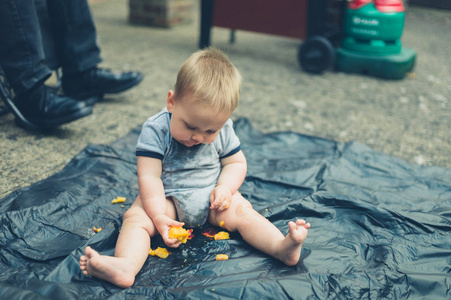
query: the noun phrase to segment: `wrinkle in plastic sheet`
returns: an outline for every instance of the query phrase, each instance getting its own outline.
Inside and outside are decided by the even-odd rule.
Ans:
[[[0,201],[0,299],[7,299],[205,299],[248,299],[261,298],[282,299],[369,298],[408,298],[449,299],[451,287],[451,169],[418,166],[376,151],[356,142],[342,143],[290,132],[264,134],[253,129],[247,120],[241,119],[234,123],[248,162],[248,174],[240,191],[258,211],[272,222],[285,234],[288,230],[288,221],[302,217],[312,224],[297,266],[289,267],[247,245],[237,233],[232,233],[229,240],[213,241],[202,235],[203,228],[194,230],[194,238],[177,249],[171,249],[172,254],[165,260],[150,256],[130,289],[121,289],[104,281],[85,276],[79,271],[78,260],[87,244],[104,254],[112,255],[124,213],[138,193],[134,148],[139,132],[138,128],[111,145],[90,145],[70,162],[62,171],[47,179],[15,192]],[[128,198],[124,206],[110,204],[117,195]],[[215,262],[215,256],[220,253],[229,254],[230,260]],[[152,239],[152,248],[165,246],[161,237]],[[104,228],[96,235],[92,230],[92,226]]]

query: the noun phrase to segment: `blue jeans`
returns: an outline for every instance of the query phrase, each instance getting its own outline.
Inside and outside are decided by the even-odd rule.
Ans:
[[[45,81],[51,75],[54,64],[49,65],[44,50],[46,45],[43,41],[52,43],[57,61],[57,65],[62,67],[64,74],[71,74],[84,71],[96,66],[101,61],[100,54],[100,49],[97,43],[97,36],[94,23],[87,0],[0,0],[0,63],[11,86],[18,95]],[[50,32],[42,32],[42,26],[43,21],[47,22]],[[42,16],[42,8],[45,8],[46,16]],[[46,34],[50,39],[43,38]]]

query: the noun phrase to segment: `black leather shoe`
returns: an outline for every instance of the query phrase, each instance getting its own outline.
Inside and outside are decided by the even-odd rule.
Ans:
[[[70,97],[81,100],[92,97],[101,97],[105,94],[118,93],[125,91],[138,84],[142,81],[143,77],[141,73],[136,71],[124,72],[116,72],[108,69],[94,68],[76,75],[63,75],[62,80],[62,86],[65,94]]]
[[[51,129],[63,124],[71,122],[86,116],[92,113],[92,107],[83,102],[59,94],[53,89],[44,85],[28,93],[17,96],[13,104],[11,101],[4,102],[10,107],[16,118],[16,123],[21,126],[30,129]]]

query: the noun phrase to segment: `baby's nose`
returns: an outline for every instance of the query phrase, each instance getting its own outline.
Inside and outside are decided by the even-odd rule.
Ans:
[[[192,138],[195,142],[201,143],[203,140],[203,136],[201,135],[196,134],[198,135],[193,135]]]

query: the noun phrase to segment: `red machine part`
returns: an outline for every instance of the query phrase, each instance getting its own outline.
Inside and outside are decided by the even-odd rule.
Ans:
[[[374,0],[374,4],[377,10],[378,10],[382,12],[404,12],[405,8],[402,0]]]
[[[353,0],[347,5],[351,9],[359,9],[364,6],[370,3],[374,2],[374,7],[381,12],[404,12],[405,8],[402,0]]]

